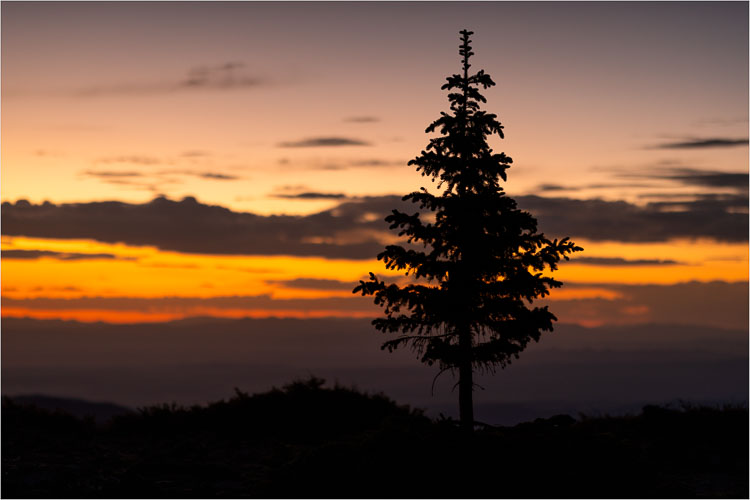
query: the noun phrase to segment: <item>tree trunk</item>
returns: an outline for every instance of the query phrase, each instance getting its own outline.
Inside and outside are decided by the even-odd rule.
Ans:
[[[473,372],[471,360],[471,349],[472,345],[471,330],[468,329],[460,333],[459,342],[463,358],[459,367],[459,404],[460,424],[462,429],[470,433],[473,432],[474,419],[473,408]]]

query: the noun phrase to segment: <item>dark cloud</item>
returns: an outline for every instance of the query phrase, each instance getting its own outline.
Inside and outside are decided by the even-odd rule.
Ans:
[[[309,138],[297,141],[281,142],[278,147],[290,148],[305,147],[327,147],[350,146],[369,146],[370,144],[362,140],[343,137],[318,137],[314,138]]]
[[[684,186],[690,186],[701,187],[708,191],[719,189],[730,189],[744,193],[748,192],[749,177],[747,172],[730,172],[684,167],[667,167],[657,166],[646,171],[634,172],[619,172],[615,174],[620,178],[641,179],[653,181],[669,181]],[[723,196],[723,193],[714,193],[704,192],[695,194],[696,197],[703,196]],[[664,195],[668,198],[681,195],[677,193],[670,195]],[[642,187],[654,187],[647,184]],[[648,197],[656,197],[653,193]]]
[[[560,197],[552,198],[528,195],[516,197],[520,207],[536,216],[541,230],[552,236],[571,236],[599,241],[658,242],[676,238],[708,238],[720,241],[742,242],[748,239],[747,215],[737,211],[738,199],[701,199],[682,202],[677,206],[660,202],[648,203],[643,207],[623,201],[608,201],[596,199],[584,200]],[[743,204],[747,207],[747,196]]]
[[[732,188],[736,189],[747,190],[749,180],[748,173],[744,172],[726,172],[687,168],[675,168],[664,172],[657,172],[650,175],[651,178],[671,180],[687,185],[717,188]]]
[[[303,278],[297,278],[290,280],[269,280],[265,283],[280,285],[287,288],[304,289],[324,290],[345,291],[350,291],[356,286],[357,282],[355,281],[350,282],[331,279]]]
[[[571,261],[576,263],[603,266],[664,266],[680,264],[680,262],[669,259],[664,260],[656,259],[640,259],[630,260],[618,257],[576,257],[571,258]]]
[[[268,195],[271,198],[299,200],[316,200],[327,199],[331,200],[340,199],[346,199],[347,195],[343,193],[332,193],[313,191],[306,185],[283,185],[281,186],[277,186],[275,192]]]
[[[402,204],[399,196],[366,198],[361,201],[343,203],[330,210],[304,216],[279,215],[269,216],[233,212],[223,207],[203,205],[190,196],[179,202],[160,197],[146,204],[131,204],[119,202],[102,202],[54,205],[33,205],[23,199],[15,204],[5,202],[2,207],[2,230],[4,234],[57,238],[88,238],[106,242],[121,242],[137,245],[154,245],[162,249],[193,253],[247,255],[309,255],[337,258],[371,258],[383,249],[376,233],[388,230],[382,219],[391,209]],[[358,232],[355,238],[339,239],[352,231]],[[370,213],[379,214],[373,221],[366,216]]]
[[[651,203],[648,205],[662,211],[679,211],[683,212],[687,210],[698,209],[706,212],[715,211],[729,211],[733,213],[747,214],[748,210],[748,199],[747,195],[727,195],[723,196],[714,194],[698,195],[691,198],[681,200],[677,199],[668,199]]]
[[[102,259],[135,260],[134,258],[129,258],[119,257],[113,254],[101,253],[95,254],[62,252],[42,250],[28,250],[13,249],[0,251],[0,255],[3,259],[26,260],[34,260],[42,258],[50,258],[60,260],[70,261]]]
[[[368,116],[362,115],[364,116],[356,116],[348,117],[344,119],[345,122],[356,123],[368,123],[379,122],[380,118],[373,116]]]
[[[707,139],[690,139],[682,141],[665,143],[655,146],[655,149],[690,149],[713,148],[740,146],[746,146],[748,143],[748,138],[742,138],[738,139],[734,138],[709,138]]]
[[[638,194],[638,197],[644,199],[671,200],[692,200],[709,198],[714,199],[722,198],[726,196],[713,193],[709,194],[703,193],[690,193],[668,192],[652,192],[648,193],[642,193]]]
[[[303,192],[299,193],[290,194],[284,193],[274,194],[271,196],[275,198],[288,199],[303,199],[307,200],[324,199],[342,199],[348,197],[342,193],[333,193],[311,192]]]
[[[265,216],[231,211],[224,207],[203,205],[190,196],[179,202],[160,197],[143,204],[129,204],[115,201],[56,205],[50,203],[34,205],[25,200],[1,205],[3,235],[51,238],[87,238],[105,242],[122,242],[134,245],[153,245],[165,250],[204,254],[321,256],[332,258],[370,259],[382,250],[386,235],[391,236],[383,219],[395,208],[411,213],[417,210],[413,204],[402,202],[400,196],[378,196],[345,201],[328,210],[304,216],[280,215]],[[569,236],[599,241],[658,242],[678,238],[711,238],[719,241],[745,242],[748,236],[747,214],[740,211],[739,198],[698,199],[669,204],[657,202],[639,206],[624,201],[582,200],[567,198],[551,198],[530,195],[516,197],[520,207],[537,216],[540,230],[552,237]]]
[[[568,187],[557,184],[540,184],[536,189],[540,191],[572,191],[579,190],[579,187]]]

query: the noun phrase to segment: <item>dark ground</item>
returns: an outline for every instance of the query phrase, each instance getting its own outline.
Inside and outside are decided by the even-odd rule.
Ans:
[[[748,498],[748,409],[692,407],[669,409],[648,406],[639,416],[595,418],[560,416],[510,427],[484,428],[467,437],[449,420],[430,421],[417,410],[398,406],[384,396],[366,395],[347,388],[324,388],[321,380],[313,379],[252,396],[238,392],[234,398],[204,407],[151,407],[101,423],[59,412],[51,412],[5,398],[2,407],[2,498],[97,497],[159,498],[170,497],[303,497],[552,498],[683,497]]]

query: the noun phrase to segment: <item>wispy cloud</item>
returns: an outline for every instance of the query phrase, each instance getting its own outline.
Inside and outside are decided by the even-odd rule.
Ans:
[[[154,172],[124,171],[92,170],[81,172],[83,176],[96,178],[105,183],[124,186],[137,189],[143,189],[154,192],[158,192],[166,184],[179,184],[183,182],[178,177],[192,176],[208,180],[223,181],[230,181],[242,179],[241,177],[231,174],[201,170],[181,169],[172,169],[170,170],[162,170]],[[158,160],[153,163],[161,163]]]
[[[329,147],[352,146],[369,146],[370,144],[364,141],[357,139],[342,137],[331,136],[327,137],[322,137],[308,138],[297,141],[281,142],[278,147],[289,148],[316,147]]]
[[[89,170],[80,173],[82,176],[95,178],[106,184],[120,186],[126,189],[135,190],[143,190],[155,193],[161,192],[167,184],[179,184],[183,181],[175,178],[169,178],[156,174],[133,171],[113,171]]]
[[[369,158],[367,159],[360,159],[345,161],[332,161],[321,163],[314,163],[311,168],[319,170],[339,171],[354,168],[373,168],[400,166],[404,166],[408,163],[405,161],[392,161],[376,158]]]
[[[101,259],[112,260],[135,260],[135,258],[127,257],[120,257],[113,254],[103,253],[91,254],[93,253],[80,253],[62,252],[42,250],[26,250],[15,249],[11,250],[3,250],[0,254],[3,259],[26,260],[36,260],[42,258],[49,258],[59,260],[71,261],[88,260],[97,260]]]
[[[33,151],[34,156],[42,158],[60,158],[65,156],[64,152],[59,151],[43,149],[37,149]]]
[[[630,260],[618,257],[574,257],[570,260],[575,263],[602,266],[665,266],[681,264],[680,262],[669,259],[664,260],[658,259],[638,259]]]
[[[316,158],[298,159],[293,162],[287,158],[282,158],[276,161],[280,165],[289,165],[294,169],[316,170],[339,171],[350,169],[361,168],[375,168],[406,167],[408,160],[391,160],[380,158],[340,158],[336,159],[328,158]]]
[[[200,150],[190,150],[182,152],[180,156],[190,158],[198,158],[210,156],[210,153]]]
[[[354,116],[348,117],[344,119],[345,122],[354,123],[368,123],[379,122],[381,119],[375,116],[363,115],[361,116]]]
[[[220,172],[214,172],[206,170],[186,169],[166,169],[168,170],[147,171],[125,170],[85,170],[80,174],[89,177],[95,177],[100,179],[105,182],[115,183],[130,182],[137,182],[133,179],[150,179],[160,182],[177,182],[173,180],[171,181],[166,177],[173,176],[186,176],[199,177],[203,179],[226,181],[231,181],[241,179],[239,176]],[[131,158],[137,160],[128,162],[139,165],[156,165],[166,163],[174,163],[170,160],[161,160],[157,158],[123,157],[122,159],[118,159],[116,163],[122,163]],[[115,161],[101,161],[100,159],[99,163],[115,163]]]
[[[163,162],[161,159],[151,156],[139,155],[121,155],[119,156],[114,156],[101,158],[95,161],[95,163],[102,164],[117,164],[121,163],[143,165],[152,165],[159,164]]]
[[[370,159],[356,160],[349,163],[350,166],[357,167],[382,167],[399,165],[400,166],[404,166],[408,163],[405,161],[391,161],[375,158]]]
[[[241,177],[233,175],[227,174],[216,173],[208,172],[193,172],[188,175],[193,175],[199,177],[207,179],[218,180],[237,180],[241,178]]]
[[[109,171],[90,170],[81,172],[81,176],[94,178],[106,184],[117,186],[131,190],[144,190],[154,193],[158,193],[164,188],[165,184],[177,184],[181,182],[177,179],[168,179],[148,176],[141,172],[131,171]]]
[[[748,145],[748,138],[713,138],[697,139],[688,139],[681,141],[663,143],[652,147],[655,149],[689,149],[712,148],[743,146]]]
[[[103,178],[103,179],[120,178],[124,178],[141,177],[144,175],[142,173],[133,171],[90,171],[84,171],[82,174],[87,176]]]
[[[355,280],[350,282],[332,279],[302,278],[295,278],[297,279],[285,280],[267,280],[266,283],[280,285],[287,288],[304,289],[324,290],[329,291],[351,291],[356,284]]]
[[[698,120],[694,124],[694,125],[703,127],[707,126],[711,127],[713,126],[726,127],[739,125],[748,123],[748,118],[744,117],[733,117],[729,118],[710,118]]]
[[[645,182],[636,183],[630,182],[615,182],[611,183],[595,183],[572,186],[568,186],[557,184],[541,184],[535,187],[535,191],[550,192],[560,192],[564,191],[569,192],[576,192],[578,191],[600,189],[649,188],[653,186]],[[628,174],[624,174],[625,177],[635,177],[632,175]]]
[[[580,187],[566,186],[561,185],[557,184],[539,184],[536,189],[538,191],[575,191],[581,189]]]
[[[179,170],[165,170],[157,172],[156,175],[162,176],[167,175],[175,175],[192,176],[212,180],[236,180],[241,179],[241,177],[230,174],[206,171],[202,171],[185,169]]]
[[[265,83],[264,79],[255,76],[251,76],[244,73],[245,64],[238,62],[230,62],[215,66],[205,66],[191,69],[187,78],[180,82],[179,88],[194,89],[202,88],[211,89],[218,89],[222,90],[252,87],[256,87]]]
[[[91,98],[117,96],[128,97],[159,95],[182,92],[199,91],[225,91],[257,88],[270,83],[268,79],[249,73],[245,64],[237,62],[228,62],[222,64],[197,67],[189,69],[185,75],[153,81],[134,81],[118,83],[93,85],[74,89],[65,89],[52,92],[53,94],[70,96],[82,98]],[[11,96],[21,96],[30,94],[24,90],[11,90]]]

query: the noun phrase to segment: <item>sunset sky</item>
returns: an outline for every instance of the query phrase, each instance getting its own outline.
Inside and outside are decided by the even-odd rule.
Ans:
[[[428,144],[424,128],[449,106],[441,86],[446,76],[459,70],[458,30],[474,30],[474,69],[485,69],[498,84],[484,94],[505,127],[506,139],[493,139],[492,146],[514,158],[505,190],[536,217],[547,236],[569,236],[586,250],[561,267],[556,277],[567,284],[548,300],[560,323],[592,328],[664,323],[747,330],[748,230],[748,8],[747,2],[561,2],[397,3],[6,2],[2,4],[2,316],[122,323],[165,321],[193,317],[372,318],[380,313],[368,299],[351,295],[351,288],[370,271],[387,276],[375,257],[384,244],[397,240],[382,220],[406,193],[433,185],[405,164]]]

